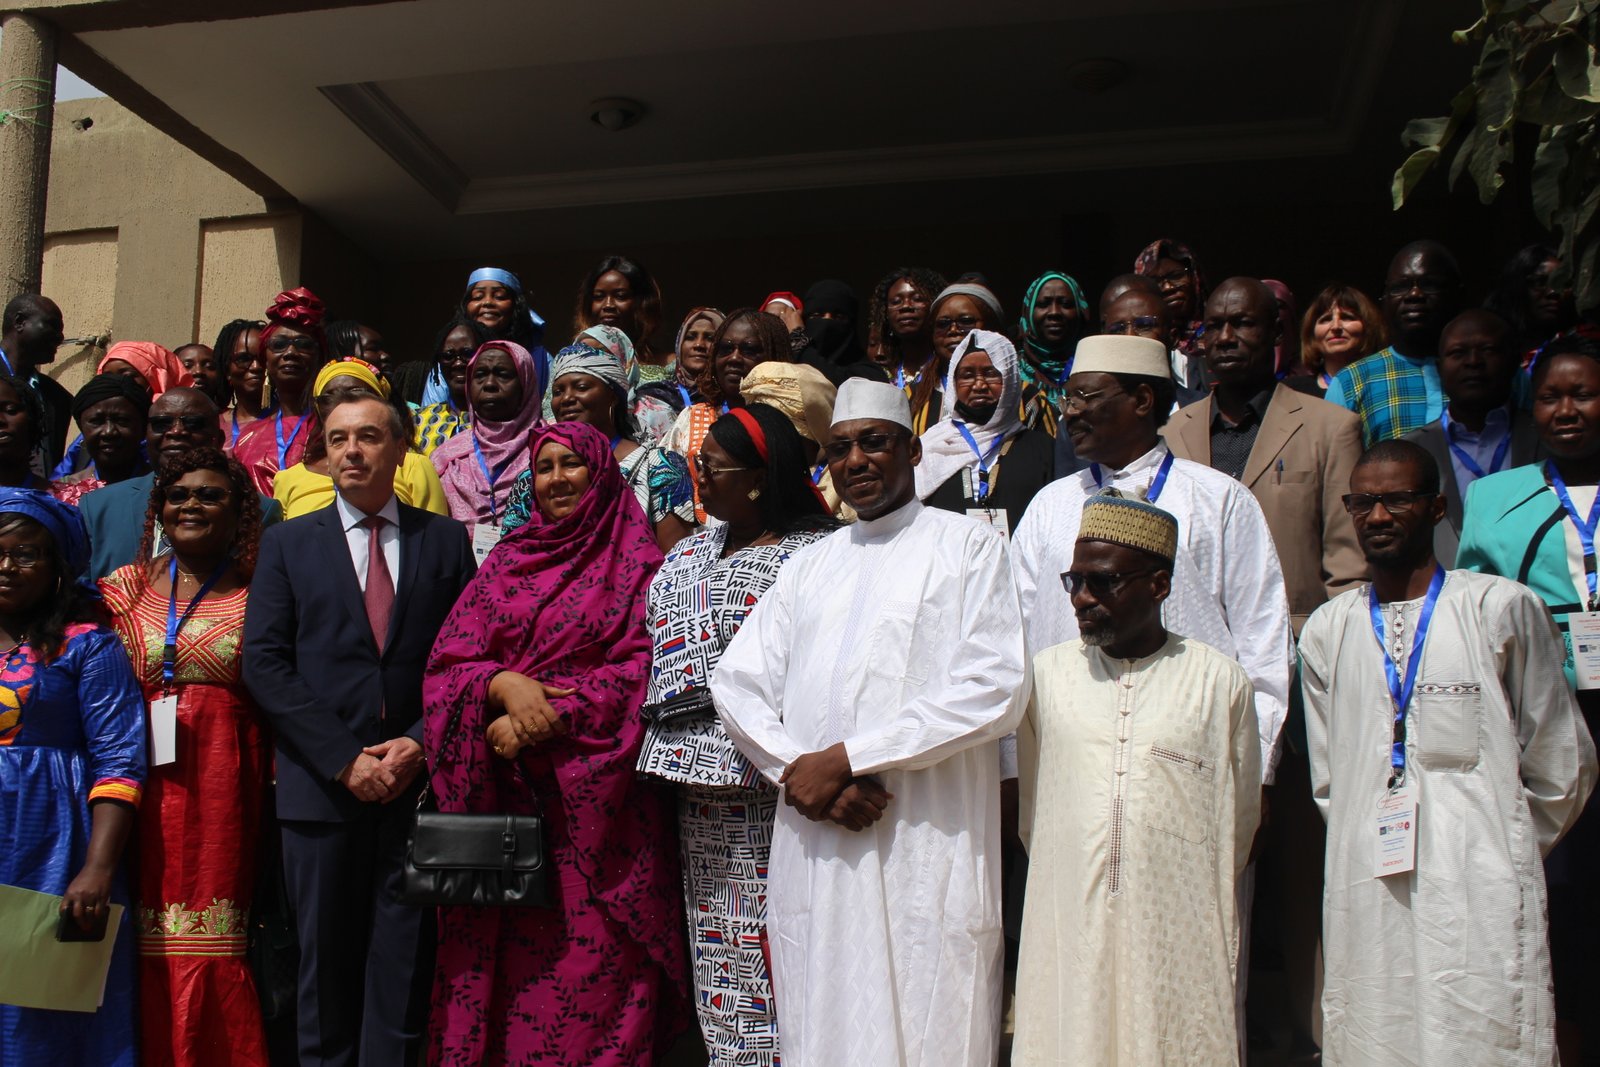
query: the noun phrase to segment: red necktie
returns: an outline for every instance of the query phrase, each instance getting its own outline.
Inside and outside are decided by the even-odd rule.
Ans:
[[[395,590],[380,541],[380,532],[388,521],[379,516],[369,516],[363,523],[369,531],[367,572],[363,599],[376,644],[380,654],[384,649],[395,599]]]

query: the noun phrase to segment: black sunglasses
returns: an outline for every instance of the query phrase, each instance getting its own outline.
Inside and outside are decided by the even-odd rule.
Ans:
[[[1083,572],[1073,571],[1063,572],[1060,577],[1064,587],[1070,595],[1075,595],[1086,586],[1092,596],[1099,598],[1110,596],[1130,579],[1154,573],[1149,569],[1127,572]]]
[[[231,496],[231,490],[217,486],[201,486],[192,488],[180,485],[174,485],[166,488],[164,495],[167,504],[177,506],[185,504],[192,498],[202,505],[217,506],[227,502]]]
[[[149,417],[148,423],[151,430],[158,434],[170,433],[180,423],[185,431],[191,433],[200,433],[215,424],[209,416],[189,415],[177,416],[165,415],[158,415]]]

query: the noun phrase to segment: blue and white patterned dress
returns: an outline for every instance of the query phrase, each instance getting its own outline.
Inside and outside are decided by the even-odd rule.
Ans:
[[[766,951],[766,871],[779,792],[745,760],[714,716],[650,726],[639,762],[639,771],[678,783],[680,839],[698,1018],[712,1067],[772,1067],[779,1063],[779,1040]],[[725,647],[776,579],[780,569],[797,551],[827,535],[828,530],[790,534],[774,545],[752,546],[723,558],[727,526],[719,523],[683,539],[671,550],[651,584],[649,602],[653,657],[647,700],[654,704],[692,688],[704,688]]]

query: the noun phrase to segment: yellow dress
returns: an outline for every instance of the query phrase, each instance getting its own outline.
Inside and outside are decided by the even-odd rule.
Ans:
[[[286,520],[316,511],[333,503],[335,494],[331,477],[310,471],[302,462],[277,474],[273,487],[273,496],[281,505]],[[395,479],[395,494],[401,503],[442,515],[448,514],[448,507],[438,475],[430,461],[419,452],[407,451]]]

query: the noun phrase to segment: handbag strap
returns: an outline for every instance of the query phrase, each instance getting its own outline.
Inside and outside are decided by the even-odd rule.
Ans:
[[[543,819],[543,807],[537,791],[521,765],[519,756],[510,761],[514,772],[523,782],[533,803],[534,814]],[[457,703],[443,736],[447,739],[441,749],[448,749],[459,727],[466,700]],[[427,770],[425,760],[424,788],[419,795],[416,807],[417,812],[422,812],[431,795],[431,782],[432,772]],[[446,765],[442,751],[437,770],[443,770]]]

